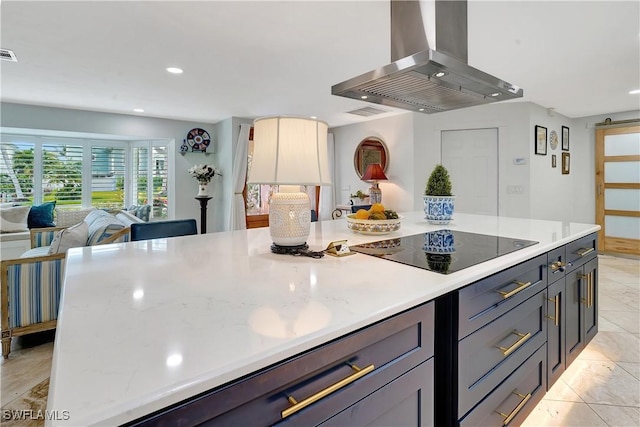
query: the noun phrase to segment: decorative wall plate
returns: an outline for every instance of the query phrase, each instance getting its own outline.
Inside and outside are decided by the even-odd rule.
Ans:
[[[192,151],[198,151],[205,152],[211,141],[208,132],[203,129],[199,128],[194,128],[188,132],[186,142],[191,147]]]
[[[555,130],[552,130],[550,133],[550,147],[553,151],[554,150],[557,148],[558,144],[558,136]]]

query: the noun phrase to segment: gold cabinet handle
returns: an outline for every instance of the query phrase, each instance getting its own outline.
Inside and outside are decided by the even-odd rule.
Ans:
[[[512,281],[512,282],[519,286],[513,290],[508,292],[502,291],[497,291],[498,293],[502,295],[503,299],[506,299],[520,292],[532,284],[532,282],[531,282]]]
[[[504,356],[508,355],[514,351],[523,344],[531,337],[531,333],[523,334],[516,331],[512,332],[512,334],[514,334],[520,337],[516,342],[509,347],[507,348],[499,346],[496,347],[502,351]]]
[[[355,372],[343,379],[331,385],[309,397],[299,402],[292,396],[288,396],[288,401],[294,405],[282,411],[281,416],[283,419],[322,399],[327,396],[353,382],[376,369],[373,364],[367,366],[361,369],[353,364],[347,363]]]
[[[533,394],[529,393],[527,395],[523,395],[515,391],[511,393],[513,393],[523,398],[513,411],[509,414],[505,414],[499,411],[495,411],[506,419],[503,422],[503,426],[507,426],[526,404]]]
[[[591,307],[592,301],[592,286],[591,273],[584,275],[577,276],[582,280],[586,280],[585,291],[586,289],[586,297],[582,299],[581,298],[581,302],[586,304],[587,308]]]
[[[555,326],[559,326],[559,320],[560,314],[559,310],[560,310],[559,304],[560,300],[559,295],[554,298],[548,298],[549,301],[554,302],[555,306],[555,316],[545,316],[548,318],[554,320],[554,322]]]
[[[578,255],[582,257],[594,251],[596,249],[594,248],[582,248],[575,252]]]
[[[563,261],[558,261],[553,263],[549,266],[553,272],[555,272],[559,270],[562,271],[564,271],[564,267],[568,266],[566,265],[568,264],[561,262]]]
[[[593,307],[593,302],[594,286],[595,288],[594,281],[595,283],[594,277],[593,277],[595,273],[593,271],[587,275],[590,279],[587,279],[587,287],[588,285],[589,289],[587,292],[587,308],[589,308]]]

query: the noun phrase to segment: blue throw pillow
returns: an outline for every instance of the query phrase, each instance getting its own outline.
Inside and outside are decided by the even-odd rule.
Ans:
[[[56,203],[55,201],[51,202],[47,202],[40,205],[31,207],[28,216],[28,228],[36,228],[53,227],[55,226],[54,217],[54,211]]]

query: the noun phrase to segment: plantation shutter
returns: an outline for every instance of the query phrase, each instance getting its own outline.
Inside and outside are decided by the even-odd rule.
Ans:
[[[140,205],[147,204],[148,196],[148,147],[134,147],[133,150],[132,175],[131,185],[133,195],[132,199],[134,205]]]
[[[18,201],[28,199],[32,201],[32,195],[35,183],[34,180],[34,144],[18,142],[20,143],[0,143],[0,202],[10,202],[16,200]]]
[[[43,171],[42,178],[42,193],[44,196],[44,200],[56,200],[58,205],[82,205],[82,170],[83,148],[81,145],[50,144],[44,143],[42,147],[42,167]]]
[[[93,146],[91,149],[91,205],[98,208],[105,208],[122,209],[124,206],[124,189],[126,149],[123,147]]]
[[[153,180],[153,186],[152,190],[153,194],[153,201],[152,218],[160,219],[164,219],[168,218],[168,197],[168,167],[169,163],[168,154],[168,147],[164,146],[157,146],[152,148],[152,160],[153,168],[152,172]]]

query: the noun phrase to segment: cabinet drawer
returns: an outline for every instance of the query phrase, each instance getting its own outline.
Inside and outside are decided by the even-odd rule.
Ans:
[[[543,254],[533,259],[517,265],[468,286],[459,291],[459,326],[458,339],[462,338],[495,319],[538,292],[547,286],[547,255]]]
[[[546,346],[542,346],[497,388],[490,394],[460,422],[460,427],[481,426],[485,427],[494,426],[520,425],[522,422],[544,395],[546,388],[546,375],[545,371],[546,361]]]
[[[433,358],[432,358],[393,381],[320,425],[324,427],[365,426],[412,426],[421,427],[434,425],[433,386]]]
[[[580,266],[597,255],[597,233],[593,233],[577,240],[569,243],[566,246],[566,254],[567,262],[571,264],[573,268]]]
[[[385,320],[231,383],[195,397],[137,421],[130,425],[164,425],[168,426],[205,424],[234,426],[245,425],[271,425],[277,422],[295,425],[307,425],[316,424],[339,412],[433,356],[434,350],[434,303],[430,302]],[[293,405],[288,399],[288,395],[300,402],[323,391],[347,378],[353,379],[358,370],[371,366],[375,367],[372,371],[338,388],[334,392],[285,418],[281,413]]]
[[[545,343],[547,338],[547,324],[545,320],[546,300],[546,291],[542,291],[537,294],[512,310],[459,342],[458,385],[459,394],[458,413],[461,417],[466,413]]]

